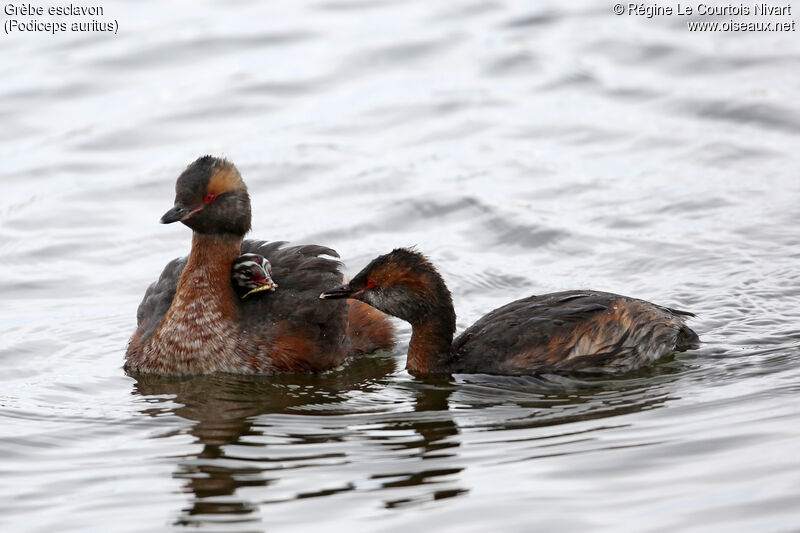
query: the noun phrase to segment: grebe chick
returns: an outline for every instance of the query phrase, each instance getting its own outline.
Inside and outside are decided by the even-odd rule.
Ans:
[[[397,249],[373,260],[348,283],[328,290],[319,295],[322,299],[347,298],[361,300],[384,312],[410,322],[412,329],[406,368],[411,374],[418,375],[441,373],[481,373],[507,375],[520,375],[551,371],[626,371],[640,367],[676,350],[682,351],[697,345],[699,338],[683,321],[694,315],[625,296],[595,291],[569,291],[529,297],[512,302],[485,315],[453,341],[456,321],[451,295],[439,273],[423,255],[413,250]]]
[[[127,347],[125,367],[127,371],[171,375],[184,375],[223,372],[240,374],[325,371],[340,366],[349,356],[391,346],[395,338],[388,317],[361,303],[321,302],[318,297],[320,291],[343,282],[336,251],[318,245],[286,246],[284,242],[242,241],[251,226],[251,205],[247,188],[236,166],[223,159],[205,156],[191,163],[177,179],[174,207],[163,215],[161,222],[167,224],[180,221],[193,231],[189,258],[173,260],[166,266],[159,279],[148,288],[137,312],[137,327]],[[266,297],[238,298],[232,279],[234,262],[243,254],[258,254],[269,261],[281,288]]]
[[[232,267],[231,278],[238,296],[243,299],[256,293],[265,291],[274,292],[278,287],[271,276],[272,272],[271,265],[267,259],[258,254],[250,253],[245,253],[235,260]]]

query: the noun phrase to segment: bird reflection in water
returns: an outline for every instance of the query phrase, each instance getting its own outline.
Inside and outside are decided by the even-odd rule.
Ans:
[[[190,526],[261,521],[262,506],[306,498],[317,498],[355,490],[371,492],[384,509],[397,509],[464,495],[470,491],[460,473],[474,466],[459,452],[466,437],[461,432],[532,428],[530,455],[511,460],[535,460],[544,436],[535,428],[555,427],[544,439],[574,430],[556,428],[571,423],[611,417],[660,407],[675,396],[670,385],[682,372],[682,363],[669,362],[624,378],[557,376],[532,377],[472,376],[441,376],[411,379],[395,373],[404,355],[384,353],[358,359],[338,370],[318,375],[292,374],[262,377],[221,375],[174,378],[136,374],[133,394],[146,396],[150,406],[142,412],[154,418],[170,414],[195,422],[187,429],[158,436],[165,437],[188,432],[202,448],[196,453],[175,457],[174,479],[185,480],[184,489],[191,497],[188,505],[179,511],[174,525]],[[304,483],[302,490],[297,489],[297,469],[322,471],[327,481]],[[339,467],[342,472],[331,487],[330,471]],[[269,487],[243,494],[241,488]]]
[[[152,405],[141,412],[150,416],[157,417],[173,414],[195,422],[186,432],[203,448],[197,453],[178,457],[173,478],[185,480],[184,488],[192,497],[189,506],[181,510],[175,525],[199,525],[207,522],[259,520],[258,509],[263,500],[249,501],[236,493],[241,487],[270,486],[284,477],[281,472],[288,468],[318,464],[343,459],[326,455],[286,456],[284,445],[276,456],[271,456],[270,447],[277,440],[282,443],[303,444],[328,441],[324,434],[328,429],[320,427],[311,432],[302,415],[337,415],[348,411],[347,403],[355,391],[367,392],[382,386],[379,382],[395,370],[396,361],[390,356],[385,354],[360,358],[341,368],[325,374],[290,374],[271,376],[248,376],[219,374],[178,378],[145,374],[131,375],[135,380],[132,394],[146,396]],[[282,425],[280,434],[271,434],[271,425],[258,418],[269,415],[291,415],[298,424],[294,433],[290,424]],[[238,457],[229,450],[237,446],[258,447],[260,452]],[[174,437],[174,432],[156,437]],[[314,411],[321,406],[326,409]]]

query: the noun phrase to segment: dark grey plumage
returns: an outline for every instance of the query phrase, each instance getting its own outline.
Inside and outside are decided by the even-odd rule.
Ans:
[[[142,339],[145,340],[151,337],[169,308],[174,298],[180,276],[187,263],[187,256],[174,259],[167,264],[157,280],[148,287],[140,304],[137,309],[137,330],[142,331]]]
[[[646,301],[605,292],[576,290],[529,297],[512,302],[485,315],[455,339],[451,348],[453,372],[476,372],[510,374],[526,373],[533,366],[539,371],[560,370],[580,370],[625,371],[642,366],[672,351],[681,351],[697,346],[700,337],[682,321],[694,314],[660,306]],[[509,353],[521,354],[511,359]]]

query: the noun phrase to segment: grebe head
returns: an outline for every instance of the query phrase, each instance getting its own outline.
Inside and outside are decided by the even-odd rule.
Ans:
[[[399,248],[372,261],[347,284],[325,291],[319,297],[323,299],[351,298],[360,300],[386,313],[414,324],[429,318],[431,312],[453,314],[451,295],[440,275],[424,255],[412,249]]]
[[[257,292],[268,291],[273,292],[278,286],[271,277],[272,272],[270,263],[267,259],[260,255],[252,253],[248,253],[242,255],[233,262],[231,277],[235,289],[241,298],[246,298],[252,294]]]
[[[250,201],[247,189],[236,167],[227,160],[204,155],[189,165],[179,177],[176,184],[175,206],[162,216],[161,222],[166,224],[180,221],[196,232],[206,234],[231,234],[237,236],[244,236],[250,230],[251,216]]]

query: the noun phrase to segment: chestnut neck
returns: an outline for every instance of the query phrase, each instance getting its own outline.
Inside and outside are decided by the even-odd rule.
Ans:
[[[229,355],[236,353],[238,327],[238,308],[229,274],[233,263],[240,253],[241,237],[213,235],[194,233],[189,259],[180,277],[174,298],[158,327],[142,349],[137,360],[132,366],[136,370],[166,374],[184,374],[207,373],[220,370],[228,371],[240,368],[240,362]]]
[[[193,232],[192,239],[192,246],[189,257],[190,264],[193,259],[202,261],[206,264],[218,263],[222,258],[228,259],[232,262],[241,255],[241,245],[243,240],[243,236],[228,233],[220,234],[213,234]]]
[[[205,289],[202,298],[207,301],[217,303],[224,309],[234,309],[235,296],[230,279],[231,269],[234,261],[241,253],[242,237],[230,234],[216,235],[193,232],[192,245],[187,264],[180,278],[177,290],[178,294],[195,291],[199,285]]]
[[[425,316],[412,322],[412,333],[409,345],[406,368],[411,374],[420,375],[438,373],[448,373],[451,356],[451,350],[455,327],[455,313],[451,305],[440,305],[431,309]]]

